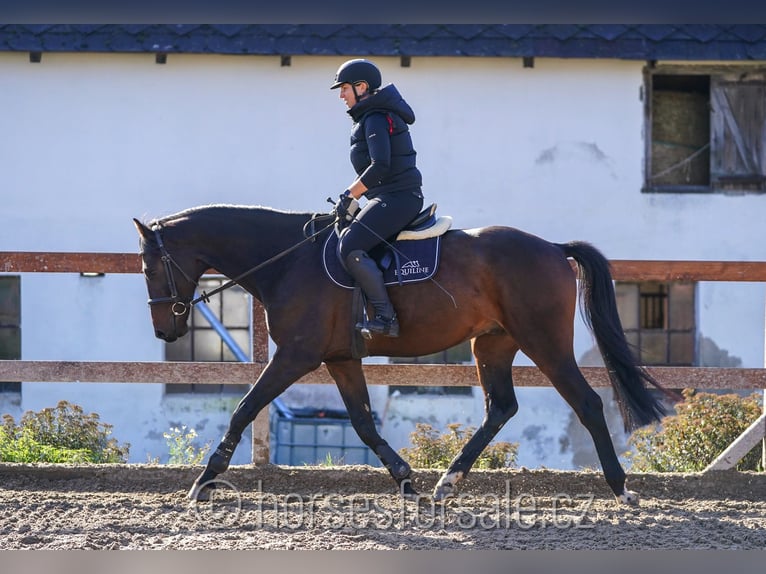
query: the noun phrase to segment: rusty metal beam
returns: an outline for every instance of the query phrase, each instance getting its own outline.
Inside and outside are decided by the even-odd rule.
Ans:
[[[766,281],[766,262],[708,261],[649,261],[615,260],[611,262],[614,279],[620,281],[710,281],[733,282],[761,282]]]
[[[264,365],[256,363],[185,362],[117,362],[101,361],[97,362],[0,360],[0,381],[55,382],[182,383],[209,384],[252,384],[260,374]]]
[[[264,368],[263,363],[157,362],[97,362],[0,360],[0,381],[52,382],[140,383],[253,384]],[[664,386],[670,388],[724,389],[766,389],[766,369],[717,368],[713,367],[652,367],[647,370]],[[478,384],[474,365],[402,364],[371,364],[364,367],[368,384],[414,386],[431,384],[445,386],[473,386]],[[518,387],[531,387],[550,386],[549,382],[536,367],[519,366],[514,368],[514,385]],[[610,382],[603,367],[582,367],[583,374],[593,387],[608,387]],[[298,383],[319,384],[335,384],[324,366],[300,379]]]
[[[646,370],[666,388],[673,389],[687,388],[706,389],[757,389],[766,388],[766,369],[752,368],[684,367],[651,367]],[[475,365],[408,364],[365,364],[365,374],[368,384],[412,386],[428,385],[451,386],[472,386],[478,384]],[[526,366],[516,366],[513,372],[513,384],[517,387],[541,387],[550,386],[550,382],[536,367]],[[602,367],[581,367],[584,376],[593,387],[608,387],[610,384],[606,370]],[[324,366],[300,379],[299,383],[333,384],[332,380]]]
[[[0,272],[36,272],[69,273],[91,272],[98,273],[140,273],[142,269],[139,254],[112,253],[72,253],[60,252],[56,253],[36,252],[0,252]]]
[[[748,281],[757,282],[766,281],[766,262],[713,261],[637,260],[611,260],[612,271],[615,279],[623,281],[640,280],[673,281],[681,280],[694,281]],[[26,252],[0,252],[0,272],[18,273],[23,272],[57,272],[70,273],[89,272],[112,273],[141,273],[140,257],[136,254],[113,253]]]

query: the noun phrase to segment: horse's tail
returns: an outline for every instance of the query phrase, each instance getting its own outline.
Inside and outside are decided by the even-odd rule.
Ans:
[[[581,312],[586,323],[594,335],[608,373],[627,431],[659,420],[667,412],[661,402],[651,393],[644,383],[648,383],[661,390],[668,393],[646,370],[639,365],[626,339],[618,313],[609,261],[601,252],[589,243],[578,241],[558,245],[567,257],[573,258],[579,266],[579,289]]]

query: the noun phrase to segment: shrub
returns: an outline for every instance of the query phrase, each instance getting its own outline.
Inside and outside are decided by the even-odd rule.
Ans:
[[[446,469],[452,460],[476,430],[470,426],[461,431],[459,423],[447,424],[448,431],[441,436],[432,426],[426,423],[416,423],[416,429],[410,435],[412,448],[401,448],[400,453],[414,468]],[[496,442],[487,446],[474,463],[473,468],[484,469],[496,469],[510,467],[515,464],[518,450],[518,443]]]
[[[165,439],[169,449],[169,457],[168,464],[184,464],[195,465],[200,463],[210,449],[210,443],[198,448],[193,442],[197,437],[196,430],[192,428],[187,431],[187,426],[182,426],[181,428],[175,427],[171,428],[169,432],[162,433]]]
[[[85,414],[80,406],[61,400],[55,408],[45,408],[38,412],[28,411],[21,416],[18,426],[11,415],[4,415],[0,435],[0,461],[9,462],[91,463],[111,463],[126,462],[130,445],[126,443],[120,446],[114,438],[109,438],[113,426],[101,422],[97,413]]]
[[[684,400],[676,406],[676,414],[665,417],[661,423],[639,429],[632,434],[628,441],[636,450],[627,454],[632,460],[632,470],[640,472],[697,472],[703,470],[760,416],[762,409],[756,394],[743,398],[735,394],[720,395],[683,389]],[[759,470],[761,454],[759,446],[746,455],[737,465],[737,470]]]

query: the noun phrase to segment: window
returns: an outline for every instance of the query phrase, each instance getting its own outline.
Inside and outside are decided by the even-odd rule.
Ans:
[[[619,314],[628,342],[636,349],[640,363],[646,365],[691,366],[695,364],[695,300],[696,284],[689,282],[661,283],[657,282],[627,283],[618,282],[615,286]]]
[[[1,276],[0,281],[0,359],[9,360],[17,360],[21,358],[21,319],[20,276]],[[0,382],[0,392],[21,392],[21,386],[20,382]]]
[[[766,70],[758,68],[741,68],[679,67],[668,66],[645,69],[645,85],[646,139],[645,192],[765,192],[766,185]]]
[[[213,326],[205,317],[200,307],[195,307],[190,318],[189,333],[174,342],[165,344],[165,357],[167,361],[235,361],[239,360]],[[238,347],[249,357],[251,352],[251,311],[252,305],[250,295],[237,284],[213,296],[207,306],[214,316],[224,327]],[[242,385],[231,385],[195,384],[166,384],[166,392],[171,393],[199,392],[206,393],[235,392],[242,394]],[[199,283],[200,291],[211,291],[222,284],[226,279],[204,276]]]
[[[415,357],[394,357],[390,358],[390,363],[421,364],[460,364],[472,362],[470,341],[465,341],[464,343],[434,354]],[[451,395],[471,395],[473,389],[469,386],[447,386],[429,385],[425,386],[393,385],[389,387],[389,394],[396,392],[403,394],[428,394]]]

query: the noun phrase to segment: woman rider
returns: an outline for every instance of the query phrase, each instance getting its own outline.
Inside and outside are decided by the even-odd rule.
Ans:
[[[392,240],[422,210],[423,202],[421,173],[416,166],[416,155],[408,128],[415,120],[414,112],[392,83],[381,88],[381,73],[375,64],[365,59],[352,59],[339,66],[331,89],[340,89],[340,97],[348,108],[347,112],[352,120],[350,159],[357,176],[352,183],[341,195],[337,205],[338,213],[344,215],[352,199],[366,198],[366,203],[341,233],[338,249],[340,261],[362,289],[375,311],[375,317],[365,324],[356,324],[357,328],[391,337],[398,337],[399,326],[394,308],[388,296],[381,270],[369,255],[369,251],[384,241]]]

